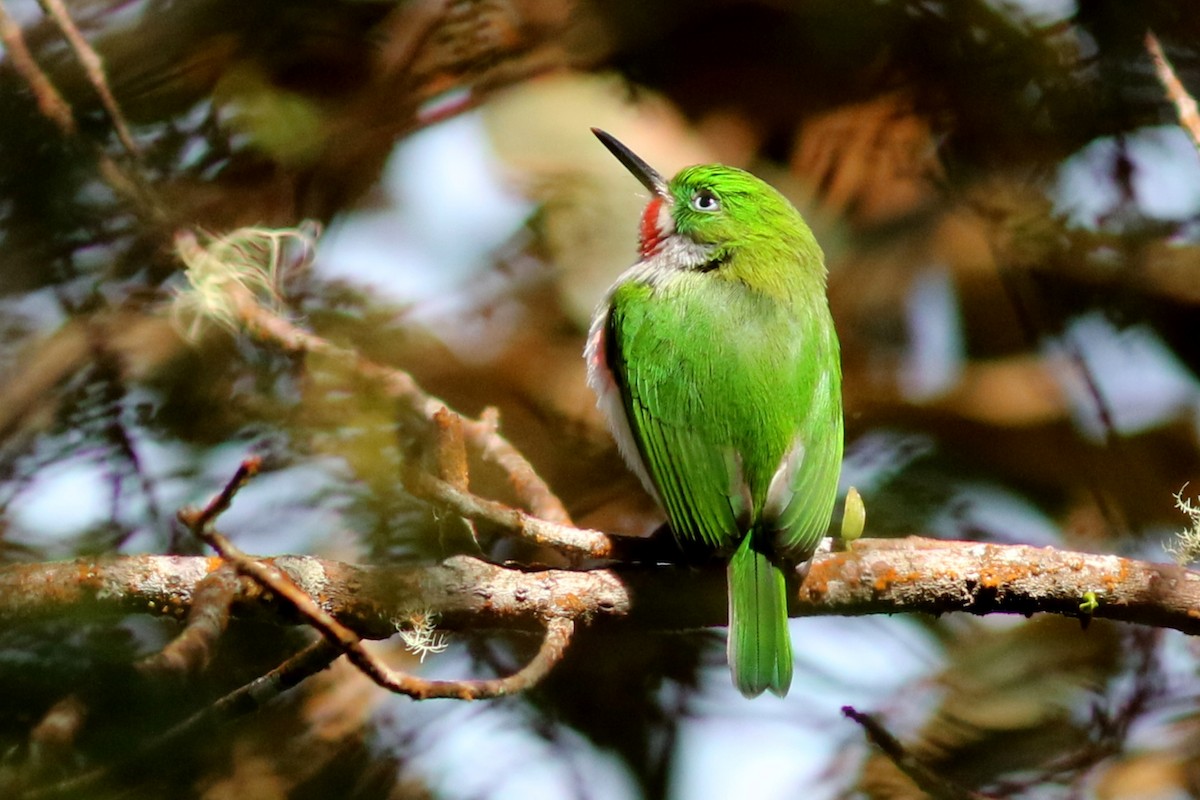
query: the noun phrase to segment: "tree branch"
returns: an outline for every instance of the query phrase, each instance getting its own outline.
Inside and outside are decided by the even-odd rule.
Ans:
[[[1049,612],[1084,619],[1094,617],[1200,634],[1200,574],[1172,565],[1028,546],[938,541],[913,537],[899,540],[860,540],[847,552],[817,554],[808,577],[795,596],[792,611],[795,616],[970,612],[976,614]],[[600,624],[610,620],[651,630],[678,630],[726,624],[725,573],[722,567],[625,566],[587,571],[524,571],[460,555],[429,567],[368,567],[294,555],[261,560],[281,570],[339,623],[365,638],[387,638],[395,633],[394,619],[417,608],[434,610],[445,630],[544,629],[546,619],[565,618]],[[198,583],[224,562],[200,557],[132,556],[113,559],[13,565],[0,568],[0,625],[88,612],[98,616],[138,613],[168,614],[180,618],[189,611]],[[305,623],[290,607],[246,578],[233,604],[234,615],[272,618],[287,624]],[[1089,612],[1080,609],[1089,591],[1097,597],[1098,606]]]
[[[936,614],[959,610],[977,614],[1046,612],[1083,618],[1096,617],[1176,629],[1191,634],[1200,633],[1200,574],[1172,564],[1142,562],[1110,555],[1098,555],[1042,547],[941,541],[912,537],[906,539],[861,541],[848,552],[817,558],[799,594],[802,606],[840,614],[866,614],[920,611]],[[1089,613],[1080,608],[1088,592],[1094,593],[1098,606]]]
[[[357,373],[378,381],[390,397],[394,398],[408,414],[432,424],[435,429],[445,426],[445,415],[453,412],[444,401],[425,392],[409,374],[400,369],[372,362],[353,349],[341,347],[294,324],[260,304],[251,292],[243,291],[231,292],[242,327],[253,336],[286,352],[294,354],[314,353],[333,358],[343,363],[353,363]],[[571,519],[563,504],[523,455],[498,432],[497,411],[489,409],[480,420],[461,418],[459,423],[464,440],[484,457],[505,471],[514,490],[536,518],[569,526]],[[177,246],[187,246],[178,239]]]
[[[543,678],[562,657],[575,629],[573,615],[547,613],[541,618],[545,628],[542,644],[537,654],[526,666],[509,676],[495,679],[429,681],[390,667],[363,646],[360,634],[343,624],[318,603],[316,594],[307,591],[274,564],[247,555],[210,525],[229,506],[237,492],[260,469],[260,459],[245,459],[224,489],[202,509],[184,509],[179,512],[179,520],[214,550],[241,575],[249,577],[263,590],[287,604],[343,653],[361,671],[382,688],[418,699],[453,698],[467,700],[494,697],[524,690]],[[445,409],[438,416],[443,419],[454,419]],[[437,612],[422,610],[426,617]]]

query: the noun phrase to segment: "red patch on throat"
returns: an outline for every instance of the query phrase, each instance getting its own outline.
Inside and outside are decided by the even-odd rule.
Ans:
[[[662,197],[656,197],[650,200],[643,213],[639,230],[640,254],[642,258],[648,257],[654,253],[662,243],[664,236],[658,225],[659,215],[664,201]]]

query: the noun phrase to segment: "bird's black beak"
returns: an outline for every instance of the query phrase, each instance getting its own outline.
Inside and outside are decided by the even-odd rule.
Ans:
[[[590,130],[606,147],[647,189],[656,195],[664,198],[668,197],[668,185],[666,180],[654,169],[622,143],[610,134],[600,129],[594,127]]]

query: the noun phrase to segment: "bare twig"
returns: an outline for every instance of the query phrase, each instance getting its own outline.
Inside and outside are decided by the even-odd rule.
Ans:
[[[39,0],[40,7],[51,17],[70,45],[83,68],[88,79],[96,90],[123,147],[130,156],[135,158],[139,156],[139,151],[121,111],[109,87],[101,58],[83,36],[64,6],[61,0]]]
[[[342,654],[336,647],[321,638],[266,674],[233,691],[141,746],[117,763],[105,765],[64,781],[24,792],[19,796],[25,800],[65,796],[79,796],[79,792],[106,780],[114,779],[124,774],[142,770],[148,759],[175,746],[187,736],[225,720],[256,711],[272,699],[328,666]]]
[[[274,568],[251,560],[247,562],[226,541],[222,541],[222,556],[234,560],[238,568],[291,603],[302,616],[347,655],[350,661],[381,687],[419,699],[446,697],[468,700],[499,696],[525,689],[539,681],[562,656],[574,630],[574,621],[566,617],[554,617],[547,620],[544,640],[536,656],[518,672],[505,678],[478,680],[429,681],[389,668],[365,648],[357,634],[344,626]],[[214,534],[215,539],[222,540],[219,534]]]
[[[307,240],[311,248],[313,239],[302,232],[244,229],[202,243],[194,233],[182,232],[176,236],[176,252],[186,266],[194,289],[182,294],[177,307],[199,308],[200,319],[208,318],[228,326],[240,328],[256,338],[290,354],[316,354],[353,366],[354,372],[380,384],[406,417],[412,416],[438,433],[438,473],[460,489],[467,488],[466,459],[458,440],[470,445],[480,456],[502,468],[519,500],[538,518],[569,526],[571,518],[560,500],[519,451],[498,432],[496,411],[487,411],[479,421],[464,419],[455,414],[444,401],[425,392],[406,371],[369,361],[354,349],[341,347],[292,323],[274,308],[270,297],[263,299],[255,288],[266,285],[275,292],[276,265],[270,255],[263,255],[262,240],[290,236]]]
[[[379,381],[391,397],[401,401],[408,411],[432,423],[448,406],[444,401],[423,391],[412,377],[404,371],[372,362],[354,350],[338,346],[297,326],[263,306],[248,293],[237,305],[243,325],[254,336],[293,354],[314,353],[353,363],[357,373]],[[493,413],[478,421],[462,419],[464,438],[485,457],[504,469],[520,499],[539,518],[566,525],[570,525],[570,517],[562,503],[519,451],[496,430]]]
[[[907,776],[921,790],[936,800],[983,800],[989,796],[962,787],[940,775],[907,751],[901,743],[880,723],[870,715],[859,712],[851,706],[843,706],[842,711],[843,715],[860,725],[869,741],[879,748],[897,768]]]
[[[137,669],[144,674],[180,674],[202,671],[211,660],[218,640],[228,625],[231,604],[241,589],[237,571],[231,565],[224,565],[203,578],[196,586],[186,624],[182,632],[158,653],[151,655],[137,664]]]
[[[446,482],[459,491],[469,491],[469,472],[468,457],[463,434],[462,418],[448,409],[444,408],[436,412],[433,421],[437,431],[433,455],[434,463],[433,467],[439,479]],[[440,519],[440,523],[455,522],[467,531],[477,550],[482,551],[474,521],[468,517],[457,516],[452,520]]]
[[[4,2],[0,0],[0,40],[4,43],[7,55],[17,72],[27,83],[36,99],[39,111],[57,127],[64,136],[73,137],[79,132],[72,109],[33,57],[19,27],[9,13]],[[102,178],[118,196],[127,200],[142,217],[157,223],[166,220],[166,213],[151,187],[135,172],[126,172],[98,143],[95,147],[98,170]],[[133,142],[126,130],[121,140],[128,146]],[[121,119],[119,112],[113,117],[115,126]],[[116,109],[114,101],[110,114]]]
[[[1028,796],[1039,787],[1076,780],[1104,760],[1120,755],[1127,748],[1131,727],[1149,713],[1153,705],[1170,695],[1159,658],[1160,631],[1147,628],[1133,629],[1123,643],[1128,662],[1125,673],[1134,677],[1131,683],[1112,688],[1126,694],[1111,710],[1101,704],[1101,696],[1093,699],[1087,737],[1077,746],[1059,755],[1032,771],[1018,777],[987,783],[989,794],[1004,798]]]
[[[476,520],[486,520],[518,534],[534,544],[551,547],[573,555],[596,559],[615,558],[617,546],[614,538],[598,531],[578,528],[538,518],[507,505],[471,494],[417,469],[404,470],[403,477],[405,488],[416,497],[451,510],[464,517]]]
[[[560,616],[546,619],[544,640],[536,656],[518,672],[504,678],[480,680],[429,681],[388,667],[364,647],[358,634],[343,625],[279,570],[275,567],[249,558],[218,533],[210,532],[209,537],[219,553],[239,570],[288,602],[314,627],[346,654],[350,661],[378,685],[391,691],[419,699],[442,698],[447,697],[468,700],[500,696],[522,690],[535,684],[560,660],[574,630],[574,620]]]
[[[71,108],[36,62],[26,44],[20,28],[8,12],[4,2],[0,0],[0,39],[4,44],[9,61],[29,86],[35,97],[41,113],[55,124],[64,135],[73,136],[77,130],[76,123]]]
[[[539,652],[529,663],[515,674],[503,678],[478,680],[429,681],[389,668],[364,647],[359,634],[343,625],[275,565],[250,557],[211,527],[211,523],[227,507],[238,490],[258,469],[258,459],[246,459],[222,491],[202,510],[184,509],[178,517],[192,532],[212,547],[240,573],[249,577],[287,603],[326,638],[344,652],[351,662],[381,687],[419,699],[442,697],[473,699],[499,696],[528,688],[541,679],[562,656],[574,630],[574,620],[561,614],[544,616],[545,635]]]
[[[445,407],[435,412],[433,420],[438,432],[436,452],[435,451],[437,478],[462,491],[468,490],[469,484],[467,457],[462,428],[462,418]]]
[[[504,470],[516,495],[525,502],[531,513],[540,519],[565,525],[571,525],[572,521],[561,501],[538,475],[529,462],[514,446],[499,434],[499,411],[490,407],[484,410],[479,420],[464,420],[463,426],[469,441],[484,458],[496,464]]]
[[[35,774],[53,774],[70,762],[70,755],[74,749],[76,740],[88,717],[88,707],[77,694],[70,694],[53,704],[29,734],[30,752],[30,764]]]
[[[204,508],[199,510],[189,509],[180,512],[179,519],[208,544],[207,527],[222,513],[228,509],[235,495],[261,468],[261,458],[253,456],[243,460],[225,486]]]
[[[1148,31],[1145,38],[1145,45],[1154,63],[1156,72],[1170,100],[1175,106],[1181,125],[1188,134],[1194,146],[1200,151],[1200,114],[1196,101],[1182,84],[1165,54],[1158,39],[1152,31]]]

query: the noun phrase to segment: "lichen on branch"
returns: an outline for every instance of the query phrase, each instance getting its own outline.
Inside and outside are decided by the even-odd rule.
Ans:
[[[1030,546],[951,542],[912,537],[895,540],[863,539],[846,552],[818,553],[808,577],[795,594],[792,612],[794,616],[923,613],[1052,613],[1081,618],[1080,604],[1088,591],[1098,599],[1091,616],[1200,634],[1200,574],[1174,565]],[[460,555],[427,567],[359,566],[304,556],[284,556],[260,560],[285,574],[339,622],[363,638],[387,638],[395,633],[394,619],[414,608],[427,608],[439,614],[441,630],[540,629],[545,618],[566,617],[597,625],[615,621],[651,630],[680,630],[725,624],[724,570],[687,567],[622,565],[590,570],[525,570]],[[11,565],[0,568],[0,625],[84,612],[102,616],[144,613],[182,618],[189,610],[198,584],[222,563],[219,559],[171,556],[131,556],[108,559]],[[232,604],[236,616],[255,615],[291,625],[295,617],[275,614],[277,600],[245,578]]]

